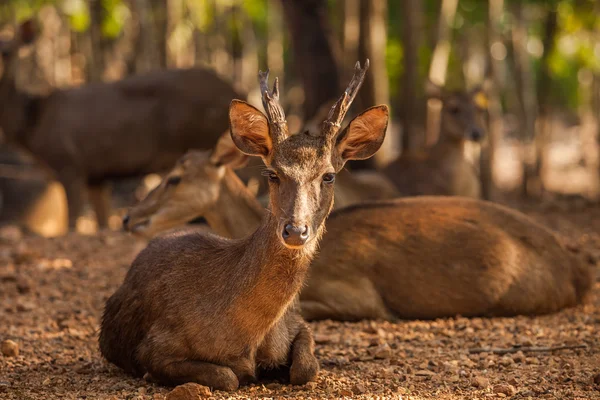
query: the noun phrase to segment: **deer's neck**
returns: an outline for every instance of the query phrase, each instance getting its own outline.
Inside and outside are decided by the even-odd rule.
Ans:
[[[3,102],[0,113],[0,126],[8,140],[27,147],[28,139],[32,131],[39,121],[42,101],[42,97],[27,94],[18,90],[14,81],[7,81],[0,84],[0,98]]]
[[[299,292],[305,280],[309,265],[317,249],[319,236],[308,243],[301,249],[288,249],[281,242],[279,228],[279,221],[270,213],[266,213],[258,229],[249,237],[240,243],[245,247],[244,255],[239,264],[247,278],[244,287],[231,308],[232,317],[236,322],[236,329],[260,341],[268,331],[283,315],[292,304],[294,299]]]
[[[249,235],[259,226],[264,214],[264,210],[258,201],[246,187],[233,170],[226,168],[226,175],[222,181],[220,190],[220,194],[215,206],[206,212],[205,218],[212,229],[219,235],[230,238],[241,238]]]
[[[464,155],[465,141],[464,139],[457,139],[451,138],[444,134],[443,129],[440,133],[440,137],[437,143],[431,147],[431,153],[438,159],[447,159],[451,160],[458,159],[462,159]]]

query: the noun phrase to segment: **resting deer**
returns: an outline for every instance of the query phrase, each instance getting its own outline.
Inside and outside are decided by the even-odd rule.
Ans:
[[[18,48],[33,41],[35,37],[32,21],[28,21],[22,25],[14,41],[0,43],[4,68],[0,83],[0,125],[8,141],[14,142],[32,153],[38,160],[52,169],[65,188],[69,210],[69,224],[73,228],[82,208],[85,189],[87,189],[101,228],[107,225],[110,197],[104,182],[109,179],[134,176],[167,169],[189,148],[212,148],[220,135],[228,126],[227,108],[231,99],[239,96],[230,85],[208,70],[198,69],[161,71],[127,78],[114,83],[98,83],[67,90],[55,90],[46,96],[32,96],[18,89],[15,80],[18,64]]]
[[[340,320],[414,318],[424,319],[456,316],[481,316],[549,313],[581,302],[592,283],[591,270],[573,254],[548,230],[521,213],[493,203],[458,197],[423,197],[368,203],[334,211],[327,221],[327,232],[320,244],[320,254],[313,260],[307,284],[300,294],[302,314],[307,319],[333,319]],[[150,237],[198,216],[203,216],[217,234],[232,238],[244,237],[258,227],[265,211],[232,170],[243,165],[247,156],[240,153],[225,135],[212,153],[196,151],[188,153],[155,190],[128,212],[129,229],[140,235]]]
[[[372,107],[359,115],[342,131],[339,126],[362,83],[369,61],[361,69],[358,63],[348,88],[332,108],[319,133],[289,135],[284,113],[278,101],[279,93],[277,79],[271,93],[267,87],[267,74],[259,74],[263,103],[267,116],[243,101],[233,100],[229,111],[232,140],[242,152],[262,158],[267,168],[271,207],[253,233],[241,239],[231,241],[207,233],[177,234],[153,240],[135,259],[121,287],[107,301],[102,321],[99,341],[102,354],[110,361],[135,375],[149,374],[148,378],[164,384],[176,384],[192,381],[217,389],[230,390],[257,378],[257,373],[288,366],[291,384],[303,384],[314,379],[319,367],[313,352],[314,344],[310,330],[297,311],[297,297],[323,231],[324,221],[332,208],[335,173],[341,170],[347,160],[368,158],[378,150],[384,139],[388,118],[387,106]],[[226,158],[215,162],[216,175],[226,173]]]
[[[384,168],[383,173],[389,180],[393,182],[402,196],[437,195],[452,195],[479,198],[481,190],[478,175],[473,165],[464,158],[465,141],[469,140],[477,142],[483,138],[483,113],[477,100],[482,94],[479,88],[468,93],[464,92],[447,92],[431,83],[428,84],[428,97],[437,98],[442,101],[442,107],[440,121],[440,133],[438,142],[430,148],[419,152],[403,152],[399,157]]]

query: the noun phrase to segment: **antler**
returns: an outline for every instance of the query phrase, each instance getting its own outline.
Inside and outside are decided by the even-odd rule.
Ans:
[[[264,72],[260,70],[258,75],[263,106],[267,116],[270,126],[270,130],[272,138],[275,142],[279,142],[285,139],[288,135],[288,129],[284,111],[279,102],[279,89],[278,78],[275,78],[272,92],[269,92],[268,83],[269,70]]]
[[[367,58],[363,67],[360,66],[360,62],[357,61],[353,77],[342,95],[339,99],[333,106],[330,111],[327,118],[323,124],[324,132],[322,133],[328,137],[333,137],[339,131],[342,122],[364,80],[365,76],[370,64]]]

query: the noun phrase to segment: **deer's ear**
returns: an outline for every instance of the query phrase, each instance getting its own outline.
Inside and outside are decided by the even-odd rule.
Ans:
[[[360,160],[369,158],[377,152],[381,146],[385,137],[389,115],[389,111],[387,105],[379,105],[368,109],[353,119],[343,132],[338,137],[336,141],[336,148],[338,153],[343,161],[352,160]]]
[[[256,156],[266,157],[272,151],[272,141],[269,134],[269,125],[266,116],[256,108],[243,101],[237,100],[233,100],[230,105],[229,113],[231,132],[231,138],[239,150],[246,154]]]
[[[21,24],[19,28],[18,35],[18,45],[26,45],[32,43],[36,39],[37,33],[37,28],[35,23],[33,19],[28,19]]]
[[[210,162],[216,166],[227,166],[233,169],[244,167],[248,161],[248,156],[240,151],[233,142],[230,132],[226,131],[219,139],[210,157]]]
[[[445,96],[445,92],[444,88],[427,79],[425,83],[425,94],[427,98],[436,99],[443,99]]]
[[[482,86],[478,86],[471,90],[470,94],[474,104],[480,109],[485,111],[488,107],[488,98]]]

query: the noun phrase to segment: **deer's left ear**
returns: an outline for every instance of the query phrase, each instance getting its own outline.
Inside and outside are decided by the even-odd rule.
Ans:
[[[243,168],[247,164],[249,156],[243,153],[237,148],[232,139],[230,132],[226,131],[219,139],[210,157],[210,162],[216,166],[227,166],[233,169]]]
[[[338,136],[336,140],[336,149],[343,162],[350,160],[360,160],[369,158],[375,154],[381,146],[384,140],[388,123],[389,115],[389,111],[387,105],[380,105],[372,107],[355,117],[345,129]]]

